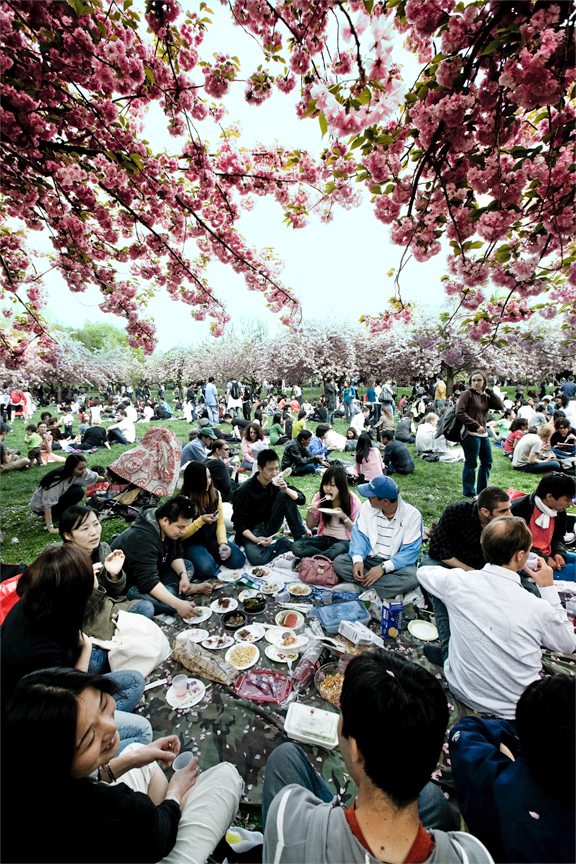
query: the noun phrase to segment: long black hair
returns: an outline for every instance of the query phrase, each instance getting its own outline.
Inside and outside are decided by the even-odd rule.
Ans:
[[[196,461],[192,461],[187,466],[184,472],[183,484],[182,489],[180,494],[188,498],[194,506],[198,515],[215,512],[218,504],[218,494],[215,490],[213,484],[206,490],[208,469],[204,463]]]
[[[364,460],[368,458],[372,445],[372,440],[367,432],[362,432],[359,437],[355,453],[355,459],[357,464],[360,465]]]
[[[39,487],[46,489],[50,488],[63,480],[69,479],[73,475],[74,471],[80,463],[86,463],[86,459],[84,455],[76,454],[70,454],[67,458],[64,464],[46,474],[39,482]]]
[[[351,501],[346,472],[342,467],[336,466],[330,466],[324,473],[321,480],[319,492],[321,499],[324,495],[324,487],[333,480],[338,489],[339,505],[343,512],[349,517],[351,516]],[[333,506],[332,500],[321,503],[323,507],[329,508]]]
[[[73,543],[65,535],[70,533],[80,527],[81,527],[91,513],[98,515],[96,511],[92,508],[81,505],[73,505],[64,511],[59,520],[58,529],[63,542],[65,543]],[[99,563],[100,559],[97,545],[90,555],[93,563]]]

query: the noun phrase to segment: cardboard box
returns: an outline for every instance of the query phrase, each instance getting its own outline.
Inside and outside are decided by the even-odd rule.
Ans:
[[[373,644],[379,647],[384,647],[383,640],[361,622],[355,622],[341,621],[339,627],[338,633],[355,645],[366,645]]]

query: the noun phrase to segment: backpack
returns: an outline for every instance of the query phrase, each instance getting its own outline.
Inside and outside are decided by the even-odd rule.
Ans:
[[[456,416],[456,406],[453,405],[443,414],[439,421],[436,433],[434,437],[438,438],[443,435],[447,441],[455,442],[459,442],[461,437],[462,422]]]
[[[235,400],[239,399],[242,393],[240,384],[236,381],[231,383],[230,393],[231,397]]]

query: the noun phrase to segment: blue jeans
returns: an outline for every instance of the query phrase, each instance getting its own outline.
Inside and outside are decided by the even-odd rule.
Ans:
[[[343,406],[345,414],[345,421],[349,426],[351,421],[352,415],[352,401],[343,401]]]
[[[175,609],[171,606],[158,600],[150,594],[141,593],[136,586],[131,586],[126,593],[127,598],[131,600],[141,600],[150,602],[153,606],[155,615],[162,614],[175,615]],[[172,569],[166,575],[165,573],[164,578],[171,581],[161,581],[165,588],[175,597],[180,597],[178,589],[178,584],[179,580]],[[193,580],[194,572],[194,567],[191,561],[185,560],[186,570],[191,581]],[[181,599],[186,599],[185,595],[181,595]]]
[[[318,463],[310,463],[303,465],[299,465],[293,468],[292,472],[293,476],[302,476],[306,474],[316,473],[319,466]]]
[[[315,537],[304,537],[294,542],[292,546],[292,553],[298,558],[312,557],[319,554],[333,561],[339,555],[347,553],[349,548],[349,541],[339,540],[335,538],[327,536],[317,536]]]
[[[274,797],[288,785],[297,784],[307,789],[316,797],[328,804],[334,799],[334,792],[316,771],[301,747],[292,743],[284,743],[275,749],[268,758],[264,779],[262,802],[262,821],[265,826],[267,814]],[[455,823],[451,809],[440,788],[429,781],[420,793],[418,800],[419,815],[424,827],[447,831],[454,830],[458,827]]]
[[[569,458],[576,455],[576,446],[570,451],[559,449],[560,448],[551,447],[549,452],[556,456],[560,458]]]
[[[115,721],[117,725],[120,738],[120,745],[116,755],[119,755],[129,744],[138,743],[145,745],[150,744],[153,739],[153,731],[150,722],[144,717],[138,714],[132,714],[117,710],[115,713]]]
[[[208,414],[208,418],[210,419],[211,423],[217,424],[219,419],[219,410],[217,405],[212,405],[206,404],[205,406],[207,410]]]
[[[118,443],[123,445],[127,445],[131,443],[125,437],[119,429],[112,429],[107,432],[108,441],[113,444]]]
[[[560,571],[553,571],[553,575],[554,579],[576,582],[576,554],[568,551],[566,558],[566,564]]]
[[[449,643],[451,634],[448,611],[443,601],[429,593],[428,595],[433,609],[440,645],[443,664],[448,659],[449,649]],[[420,562],[420,566],[435,566],[450,569],[441,561],[435,560],[428,556],[424,556]]]
[[[120,671],[106,673],[106,677],[113,679],[118,685],[120,690],[115,696],[117,710],[122,712],[131,713],[139,702],[144,692],[145,682],[144,676],[139,672],[135,670],[118,670]]]
[[[462,479],[464,496],[474,496],[476,492],[475,487],[477,460],[480,459],[476,488],[479,493],[488,486],[490,472],[493,460],[491,446],[488,437],[480,437],[468,434],[461,441],[465,457]]]
[[[199,581],[205,581],[214,578],[217,569],[222,566],[234,570],[242,568],[245,563],[245,556],[239,547],[235,543],[227,541],[232,553],[227,559],[221,559],[219,552],[219,545],[215,539],[211,539],[204,545],[183,542],[185,558],[193,564],[196,577]]]
[[[529,473],[537,474],[558,471],[561,469],[559,462],[552,460],[553,461],[539,462],[532,464],[527,464],[515,469]]]

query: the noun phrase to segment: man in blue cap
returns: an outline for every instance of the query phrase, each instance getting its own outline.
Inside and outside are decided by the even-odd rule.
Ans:
[[[378,475],[369,482],[358,487],[359,494],[368,499],[362,505],[353,529],[348,553],[337,556],[334,562],[335,571],[346,582],[354,582],[360,591],[373,587],[382,599],[387,599],[410,592],[418,586],[417,571],[417,562],[422,543],[422,516],[415,507],[405,502],[400,495],[398,485],[388,476]]]

